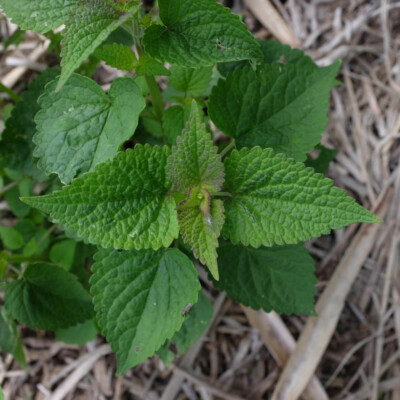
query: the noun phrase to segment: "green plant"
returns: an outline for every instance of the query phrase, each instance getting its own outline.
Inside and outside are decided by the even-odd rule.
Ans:
[[[330,90],[335,86],[340,63],[319,69],[304,53],[274,42],[255,40],[239,18],[213,0],[158,0],[159,9],[146,14],[138,1],[84,0],[2,0],[2,9],[22,29],[46,33],[65,22],[61,43],[61,68],[47,69],[32,82],[7,119],[0,152],[5,186],[12,180],[16,184],[3,190],[13,213],[22,219],[14,228],[0,228],[4,249],[0,254],[0,269],[5,285],[5,302],[0,321],[11,332],[12,344],[0,339],[3,350],[18,354],[21,348],[13,319],[32,328],[54,330],[62,341],[78,336],[80,344],[94,337],[97,325],[117,354],[119,375],[156,353],[168,364],[174,358],[168,347],[172,340],[180,355],[201,335],[212,315],[211,303],[200,293],[201,287],[193,261],[197,259],[208,268],[213,284],[232,298],[250,307],[283,313],[314,314],[315,279],[313,262],[302,242],[355,222],[379,222],[377,218],[321,174],[335,153],[318,145],[326,124]],[[91,78],[74,72],[89,56],[93,67],[100,59],[128,74],[113,81],[108,94]],[[210,125],[211,120],[231,140],[215,145]],[[169,87],[161,93],[154,76],[168,76]],[[35,181],[47,182],[40,196],[31,196]],[[84,266],[94,253],[90,282]],[[318,160],[307,156],[316,146],[321,151]],[[36,209],[49,216],[57,230]],[[57,36],[49,34],[58,49]],[[130,50],[133,38],[136,53]],[[81,70],[88,75],[92,67]]]

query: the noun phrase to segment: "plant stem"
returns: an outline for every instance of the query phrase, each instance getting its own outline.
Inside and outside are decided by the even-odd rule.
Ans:
[[[154,77],[155,76],[146,75],[145,78],[149,89],[152,102],[156,115],[160,123],[162,123],[162,118],[164,111],[164,106],[161,93],[157,83]]]
[[[17,185],[18,185],[18,182],[14,181],[16,182],[12,182],[1,189],[0,190],[0,196],[4,195],[7,191],[11,189]]]
[[[232,197],[232,194],[228,192],[217,192],[213,195],[217,196]]]
[[[234,140],[233,140],[221,151],[220,155],[222,159],[230,150],[236,146],[236,144]]]
[[[13,99],[15,102],[19,102],[21,99],[21,97],[11,89],[7,87],[3,84],[0,81],[0,91],[2,91],[8,94],[12,100]]]
[[[7,261],[11,263],[19,263],[37,261],[45,261],[45,258],[32,256],[26,256],[18,254],[12,254],[7,256]],[[12,268],[10,268],[14,270],[16,269]]]

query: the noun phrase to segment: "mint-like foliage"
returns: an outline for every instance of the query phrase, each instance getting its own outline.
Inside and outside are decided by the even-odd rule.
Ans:
[[[42,94],[46,85],[57,77],[61,73],[58,67],[53,69],[47,69],[35,78],[33,82],[29,84],[27,90],[23,92],[21,100],[17,103],[12,112],[10,118],[7,119],[5,129],[0,137],[0,162],[2,166],[17,170],[41,180],[45,178],[44,174],[37,168],[32,155],[34,145],[31,141],[36,130],[36,126],[34,120],[35,115],[40,109],[37,101]]]
[[[69,183],[74,177],[93,170],[96,165],[113,157],[117,152],[121,144],[132,136],[138,124],[139,115],[146,105],[140,89],[131,78],[119,78],[114,81],[107,96],[99,85],[89,78],[74,73],[60,91],[56,93],[57,80],[46,86],[45,92],[39,99],[40,111],[36,116],[37,132],[33,139],[36,145],[34,155],[40,159],[38,165],[46,174],[57,173],[64,183]]]
[[[224,209],[222,201],[210,198],[223,186],[224,168],[220,156],[202,120],[202,115],[195,101],[193,101],[189,119],[181,135],[177,139],[177,144],[172,149],[172,153],[169,160],[169,167],[174,190],[186,194],[187,198],[178,204],[178,214],[180,230],[184,241],[191,246],[194,256],[208,266],[215,279],[218,279],[218,272],[216,247],[218,246],[218,240],[224,221]]]
[[[328,233],[333,229],[340,229],[349,224],[357,222],[380,222],[376,216],[359,205],[341,189],[333,186],[333,181],[326,178],[292,159],[287,158],[284,154],[276,154],[270,149],[263,150],[259,146],[250,150],[246,148],[231,153],[230,157],[225,159],[225,187],[233,196],[225,202],[226,222],[223,229],[223,235],[234,243],[240,243],[257,247],[261,245],[270,246],[277,244],[294,244],[300,241],[305,241],[317,236]]]
[[[178,208],[178,216],[180,229],[184,242],[191,246],[194,256],[207,266],[215,279],[219,279],[217,256],[218,239],[225,219],[223,201],[216,199],[211,200],[209,191],[203,189],[198,191],[191,192],[188,199],[180,204]]]
[[[129,47],[122,44],[116,43],[111,44],[105,44],[99,47],[94,51],[93,55],[97,58],[104,61],[108,65],[112,67],[117,68],[121,70],[125,70],[129,71],[133,69],[137,60],[135,54]]]
[[[176,145],[172,149],[172,154],[169,160],[169,167],[171,175],[171,179],[174,184],[174,189],[181,192],[184,192],[193,187],[200,187],[207,190],[212,194],[216,192],[222,187],[224,174],[224,168],[220,157],[217,153],[217,149],[214,145],[210,135],[206,130],[202,117],[202,113],[195,102],[193,100],[190,117],[184,129],[181,136],[178,137]]]
[[[123,12],[121,8],[117,3],[110,0],[80,0],[77,4],[67,22],[63,33],[62,45],[61,60],[62,73],[57,85],[56,90],[60,90],[71,75],[90,54],[116,29],[137,12],[138,7],[132,9],[127,12]]]
[[[286,65],[276,64],[267,64],[258,72],[249,67],[237,70],[228,75],[226,80],[220,80],[213,90],[210,98],[209,111],[212,121],[226,134],[236,139],[237,147],[247,147],[260,146],[264,148],[271,148],[278,153],[283,153],[299,161],[305,161],[307,153],[311,151],[319,141],[328,121],[327,114],[331,89],[337,84],[336,77],[340,64],[336,63],[328,67],[322,68],[317,68],[312,64],[302,65],[290,64]]]
[[[120,153],[111,161],[98,165],[94,171],[72,181],[71,185],[65,187],[60,191],[44,196],[25,198],[25,202],[49,214],[54,222],[60,223],[68,230],[93,244],[120,249],[135,249],[168,247],[174,239],[178,237],[178,222],[174,199],[168,195],[171,185],[166,166],[170,151],[168,147],[154,147],[137,145],[135,149]]]
[[[216,288],[226,291],[230,298],[257,310],[261,308],[268,312],[273,310],[281,314],[299,314],[314,315],[314,297],[316,293],[315,286],[317,282],[312,258],[302,244],[255,248],[242,246],[235,246],[229,243],[224,243],[218,248],[220,280],[212,282]]]
[[[36,263],[28,266],[24,272],[23,279],[14,281],[7,285],[5,291],[5,306],[10,315],[21,323],[23,323],[33,329],[37,328],[45,330],[55,330],[59,328],[66,328],[85,321],[94,315],[92,301],[89,295],[78,281],[75,275],[70,274],[61,267],[55,265],[43,263]]]
[[[44,33],[56,28],[66,21],[66,20],[72,11],[76,6],[78,0],[2,0],[0,7],[7,16],[12,19],[12,22],[19,25],[24,30],[30,30]]]
[[[256,60],[262,58],[259,46],[246,27],[229,9],[223,7],[214,0],[159,0],[160,16],[164,26],[153,24],[145,31],[144,43],[146,51],[153,57],[161,61],[165,61],[183,66],[196,68],[200,66],[208,66],[217,62],[241,60],[245,59]]]
[[[163,115],[163,126],[164,134],[168,141],[169,145],[175,145],[177,137],[180,136],[189,118],[191,110],[191,104],[187,104],[183,106],[179,105],[172,106],[165,111]]]
[[[210,324],[213,312],[213,308],[212,304],[204,294],[200,291],[197,303],[193,305],[188,312],[188,317],[184,322],[180,330],[158,350],[157,354],[162,360],[165,366],[168,366],[174,360],[175,356],[174,351],[177,357],[183,355],[190,347],[194,345],[204,332],[209,325]]]
[[[117,374],[121,375],[129,369],[145,360],[157,350],[180,329],[185,318],[185,312],[186,306],[196,304],[198,297],[198,293],[201,287],[198,281],[197,272],[189,258],[177,249],[154,251],[140,251],[118,252],[114,250],[101,250],[95,256],[95,263],[92,268],[93,274],[90,282],[96,313],[102,332],[110,343],[117,356],[118,366]]]
[[[168,79],[171,86],[175,89],[186,94],[189,94],[193,96],[200,96],[205,94],[207,90],[211,81],[213,68],[212,66],[200,68],[188,68],[175,65],[170,68],[171,74]]]

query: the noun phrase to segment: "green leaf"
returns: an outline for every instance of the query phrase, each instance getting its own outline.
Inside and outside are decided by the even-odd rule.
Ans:
[[[162,75],[166,76],[170,75],[170,71],[164,67],[163,63],[159,62],[148,55],[147,54],[143,54],[138,61],[135,66],[137,75]]]
[[[80,1],[69,19],[63,32],[63,38],[62,43],[63,47],[61,55],[62,59],[61,63],[62,69],[62,73],[57,85],[56,91],[60,90],[76,68],[78,68],[83,61],[90,56],[97,47],[115,30],[135,14],[140,6],[135,7],[121,16],[121,11],[115,2],[110,1],[87,0]]]
[[[74,262],[76,248],[77,246],[77,242],[73,240],[68,239],[57,242],[51,248],[49,254],[49,259],[55,264],[62,266],[65,270],[70,271]]]
[[[265,65],[262,72],[255,72],[249,67],[235,71],[224,80],[220,80],[212,92],[209,105],[209,114],[216,126],[226,134],[236,139],[237,147],[250,147],[258,145],[265,148],[270,146],[277,153],[282,152],[299,161],[305,161],[307,153],[311,151],[320,140],[327,122],[327,111],[329,107],[329,98],[331,89],[337,84],[336,76],[341,63],[336,63],[328,67],[322,68],[306,65],[297,65],[291,64],[285,65],[275,64]]]
[[[195,195],[195,199],[199,196],[203,196],[203,199],[199,200],[200,205],[194,206],[191,203],[188,207],[184,202],[179,205],[178,210],[178,216],[180,229],[184,242],[191,246],[194,256],[207,266],[215,279],[219,279],[216,248],[218,247],[218,241],[224,221],[224,210],[223,201],[215,199],[211,200],[210,195],[207,190],[203,190]]]
[[[77,0],[2,0],[1,4],[1,8],[8,18],[11,18],[13,23],[18,24],[21,29],[44,33],[56,28],[66,21],[68,17],[77,4]]]
[[[97,58],[104,61],[108,65],[112,67],[117,68],[121,70],[125,70],[129,71],[133,69],[137,60],[135,55],[133,51],[127,46],[120,44],[114,43],[112,44],[105,44],[99,47],[94,51],[93,55]]]
[[[49,214],[54,222],[63,224],[67,230],[75,233],[80,238],[87,239],[90,243],[108,247],[131,249],[153,248],[168,247],[174,239],[178,237],[178,223],[174,199],[168,195],[171,184],[166,168],[167,160],[171,150],[167,147],[156,147],[137,145],[134,150],[118,153],[116,157],[109,162],[98,165],[94,171],[74,180],[70,185],[65,187],[60,191],[45,196],[25,198],[25,202]]]
[[[333,149],[328,148],[322,145],[317,145],[316,148],[319,152],[316,158],[308,157],[305,163],[306,166],[313,168],[316,172],[324,174],[328,169],[330,164],[334,159],[338,153],[338,151]]]
[[[209,66],[201,68],[188,68],[175,65],[170,68],[171,74],[169,78],[169,82],[172,87],[177,90],[181,92],[195,96],[199,96],[204,95],[211,81],[212,76],[213,66]]]
[[[88,171],[92,171],[96,165],[113,157],[117,152],[121,144],[132,136],[138,124],[139,115],[146,105],[140,90],[131,78],[119,78],[114,81],[107,96],[99,85],[89,78],[74,73],[68,81],[59,92],[55,92],[56,81],[51,82],[46,88],[45,93],[38,99],[41,109],[36,116],[37,132],[33,139],[36,145],[34,155],[40,158],[38,165],[46,174],[57,173],[64,183],[68,183],[76,176]]]
[[[5,131],[1,134],[0,149],[0,163],[5,166],[33,176],[37,179],[44,180],[45,175],[35,166],[32,153],[34,146],[32,142],[32,138],[36,130],[36,126],[33,118],[40,108],[37,102],[38,98],[43,92],[46,84],[56,78],[60,73],[60,68],[46,70],[40,75],[35,78],[33,82],[29,84],[27,90],[23,92],[21,101],[17,103],[12,112],[11,117],[7,120]]]
[[[67,272],[62,268],[55,265],[43,263],[37,263],[28,265],[24,273],[23,279],[14,281],[6,286],[5,293],[5,306],[10,315],[21,323],[25,324],[33,329],[38,328],[44,330],[55,330],[59,328],[65,328],[87,320],[93,316],[93,309],[91,297],[83,288],[75,276]]]
[[[22,43],[25,37],[25,33],[27,33],[19,27],[14,31],[14,33],[9,36],[4,42],[4,49],[7,49],[9,46],[14,45],[17,47]]]
[[[196,102],[193,101],[189,119],[181,135],[177,139],[177,144],[172,149],[172,154],[168,162],[171,179],[174,185],[174,189],[183,193],[195,186],[205,189],[212,194],[220,190],[223,184],[224,172],[224,168],[219,154],[217,154],[217,148],[214,144],[203,122],[202,112]]]
[[[244,59],[257,60],[261,58],[259,46],[246,27],[229,9],[223,7],[214,0],[159,0],[160,16],[164,26],[154,24],[145,31],[144,42],[146,52],[160,61],[194,68],[211,65],[216,62],[240,60]]]
[[[0,226],[0,238],[2,241],[5,247],[11,250],[15,250],[20,248],[23,246],[24,242],[22,235],[16,230],[8,227]]]
[[[165,366],[168,366],[174,359],[174,353],[169,349],[174,348],[176,357],[183,355],[191,346],[193,346],[202,335],[210,323],[213,315],[213,305],[201,291],[199,294],[198,301],[190,310],[188,318],[184,322],[180,330],[174,334],[171,340],[167,341],[157,353],[162,360]]]
[[[309,66],[316,69],[319,68],[308,55],[307,57],[302,50],[289,48],[290,46],[270,40],[265,40],[257,39],[264,57],[263,64],[270,64],[274,63],[287,64],[293,64]],[[235,62],[219,63],[217,67],[221,74],[225,76],[237,69],[241,69],[251,64],[247,61]]]
[[[316,293],[315,286],[317,282],[312,258],[302,244],[255,248],[240,246],[235,246],[229,243],[223,243],[218,251],[219,261],[220,281],[213,281],[215,287],[226,292],[230,298],[257,310],[261,308],[268,312],[273,310],[280,314],[299,314],[314,315],[314,297]]]
[[[10,209],[14,215],[20,218],[22,218],[28,215],[31,209],[28,205],[23,203],[20,199],[21,193],[20,195],[20,190],[19,185],[18,185],[9,190],[5,193],[5,199],[10,208]]]
[[[4,251],[0,251],[0,280],[2,280],[3,279],[8,267],[8,257],[7,252],[3,250]]]
[[[182,253],[176,249],[154,251],[139,251],[119,252],[111,250],[100,250],[95,257],[95,263],[92,268],[91,290],[100,327],[117,356],[118,364],[117,374],[121,375],[130,368],[142,362],[152,355],[156,350],[180,328],[184,320],[183,312],[188,303],[195,304],[198,298],[198,293],[201,288],[193,263]]]
[[[164,134],[167,138],[170,145],[175,145],[177,137],[181,134],[189,118],[191,109],[191,104],[188,104],[183,107],[180,105],[175,105],[168,108],[163,114],[163,126]]]
[[[240,243],[257,247],[261,245],[270,246],[277,244],[293,244],[329,233],[331,229],[340,229],[347,225],[357,222],[380,222],[376,216],[356,203],[354,199],[347,196],[345,191],[333,186],[333,181],[315,173],[311,168],[306,168],[304,164],[298,163],[282,154],[275,155],[271,149],[262,150],[259,146],[250,150],[246,148],[231,153],[230,157],[225,159],[225,167],[226,177],[225,184],[226,190],[232,193],[232,197],[224,203],[225,207],[226,222],[223,228],[223,235],[235,244]]]
[[[14,321],[8,314],[5,308],[3,306],[0,310],[0,348],[2,352],[11,354],[22,367],[26,369],[27,368],[27,364],[21,340],[18,333],[17,327]]]
[[[86,321],[75,326],[64,329],[60,329],[55,332],[56,340],[69,344],[83,345],[90,341],[94,340],[97,336],[98,330],[95,323],[93,319],[91,319]]]

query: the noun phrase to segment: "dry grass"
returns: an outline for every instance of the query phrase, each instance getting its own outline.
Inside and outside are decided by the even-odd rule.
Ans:
[[[304,398],[359,399],[400,399],[400,275],[399,271],[400,199],[400,3],[387,1],[346,0],[288,0],[283,4],[278,0],[270,0],[281,16],[287,32],[322,66],[343,59],[340,79],[344,83],[333,91],[329,125],[323,137],[323,144],[341,150],[329,170],[328,175],[366,207],[374,210],[382,216],[383,222],[373,228],[352,227],[310,242],[308,246],[316,261],[320,295],[318,304],[319,318],[289,317],[266,316],[261,313],[251,316],[238,305],[218,293],[203,279],[208,294],[216,304],[212,325],[202,340],[185,355],[176,366],[165,369],[156,357],[120,377],[115,378],[115,359],[101,338],[83,347],[71,346],[53,342],[50,336],[24,329],[23,335],[30,367],[27,374],[8,356],[2,356],[0,363],[0,382],[8,399],[165,399],[292,399],[314,373],[314,386],[309,386]],[[0,74],[3,82],[20,92],[29,77],[46,62],[38,48],[38,37],[30,34],[21,49],[0,53]],[[263,1],[253,2],[250,12],[238,1],[231,4],[235,10],[244,13],[246,22],[258,38],[271,38],[269,31],[274,31],[263,11]],[[6,66],[9,56],[26,60],[23,67]],[[4,36],[7,22],[3,20],[0,26]],[[264,326],[263,331],[258,331],[254,326]],[[265,329],[273,329],[273,334],[268,334]],[[272,341],[273,335],[280,340]]]

